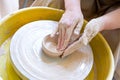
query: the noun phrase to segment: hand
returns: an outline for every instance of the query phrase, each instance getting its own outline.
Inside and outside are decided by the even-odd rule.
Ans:
[[[63,57],[64,57],[70,54],[75,51],[81,47],[86,45],[96,36],[99,31],[101,31],[103,24],[102,20],[98,18],[99,19],[92,19],[91,22],[90,20],[86,26],[82,36],[78,39],[80,40],[78,40],[72,44],[66,49],[65,50],[62,56]]]
[[[57,29],[50,35],[53,36],[58,32],[59,34],[58,38],[58,42],[57,49],[59,50],[63,50],[67,47],[70,40],[71,36],[73,33],[74,32],[80,32],[81,29],[83,24],[83,16],[81,12],[82,11],[77,10],[77,11],[72,10],[74,11],[66,10],[59,22]],[[75,33],[78,34],[80,33]]]

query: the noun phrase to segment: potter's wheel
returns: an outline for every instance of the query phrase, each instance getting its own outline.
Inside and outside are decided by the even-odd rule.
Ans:
[[[52,58],[46,55],[42,50],[42,41],[45,36],[51,33],[54,28],[57,27],[57,22],[53,21],[48,21],[42,20],[44,21],[38,21],[30,23],[21,28],[16,32],[11,41],[10,49],[11,57],[12,62],[17,71],[25,77],[31,80],[51,80],[49,79],[56,80],[81,80],[85,78],[89,73],[92,67],[93,63],[93,57],[92,50],[89,45],[81,48],[74,53],[70,55],[63,59],[59,58]]]

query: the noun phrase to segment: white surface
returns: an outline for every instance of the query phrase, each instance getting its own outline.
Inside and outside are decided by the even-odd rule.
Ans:
[[[90,47],[91,46],[86,46],[78,50],[72,54],[67,57],[63,59],[57,58],[52,58],[44,54],[42,50],[41,51],[42,42],[43,38],[47,35],[51,33],[53,29],[57,26],[57,22],[53,21],[46,21],[42,20],[44,21],[38,21],[30,23],[21,28],[16,32],[11,41],[10,49],[12,62],[13,62],[18,71],[24,75],[26,77],[31,80],[50,80],[48,79],[57,80],[80,80],[84,79],[87,76],[91,69],[93,64],[93,56],[92,51]]]
[[[58,36],[57,35],[53,37],[50,36],[50,35],[46,35],[48,36],[45,36],[42,42],[42,49],[44,53],[47,53],[45,54],[51,57],[60,57],[61,54],[62,56],[63,51],[61,51],[57,50],[57,42]]]
[[[19,9],[19,0],[10,0],[12,1],[8,0],[0,0],[0,20],[7,15]]]
[[[0,47],[0,56],[6,53],[5,48],[5,46],[8,41],[7,39]]]
[[[0,80],[4,80],[1,78],[0,76]]]

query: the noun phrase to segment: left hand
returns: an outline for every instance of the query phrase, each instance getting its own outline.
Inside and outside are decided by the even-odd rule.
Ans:
[[[91,19],[93,20],[89,21],[85,28],[85,29],[82,36],[78,39],[80,40],[78,40],[72,44],[66,49],[65,50],[62,56],[63,57],[64,57],[70,54],[75,51],[81,47],[86,45],[96,36],[99,31],[101,31],[103,23],[102,23],[101,19]]]

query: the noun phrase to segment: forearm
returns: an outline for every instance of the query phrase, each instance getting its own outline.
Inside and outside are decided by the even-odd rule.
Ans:
[[[117,9],[109,13],[104,15],[104,16],[99,17],[98,19],[101,20],[101,21],[103,25],[101,28],[101,32],[103,30],[110,30],[120,28],[120,8],[118,9]]]
[[[0,0],[0,13],[1,17],[3,17],[8,14],[19,9],[19,0],[10,0],[12,1],[8,0]]]
[[[79,11],[81,12],[80,0],[64,0],[65,4],[65,10],[69,10],[72,11],[70,10],[74,11],[72,10]]]

